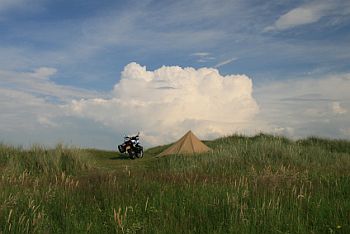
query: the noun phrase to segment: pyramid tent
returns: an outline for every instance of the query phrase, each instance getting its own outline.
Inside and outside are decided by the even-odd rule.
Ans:
[[[158,156],[162,156],[174,154],[191,154],[207,152],[211,149],[208,147],[197,138],[192,132],[193,131],[188,131],[185,135],[172,145],[168,148],[159,154]]]

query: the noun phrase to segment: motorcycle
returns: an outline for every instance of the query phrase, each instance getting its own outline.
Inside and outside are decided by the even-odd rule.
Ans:
[[[142,158],[144,154],[143,150],[143,146],[140,145],[139,138],[139,133],[135,136],[125,136],[124,139],[124,143],[120,145],[118,145],[118,149],[120,153],[124,153],[128,154],[131,159],[140,158]]]

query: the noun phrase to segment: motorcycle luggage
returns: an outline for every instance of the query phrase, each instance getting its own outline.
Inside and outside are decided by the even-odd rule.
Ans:
[[[123,153],[127,150],[122,146],[124,145],[118,145],[118,149],[120,153]]]

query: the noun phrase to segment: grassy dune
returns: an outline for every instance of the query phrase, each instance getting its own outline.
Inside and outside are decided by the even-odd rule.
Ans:
[[[71,149],[58,146],[53,150],[35,146],[30,151],[5,145],[0,145],[0,233],[175,233],[350,233],[350,141],[311,138],[297,141],[262,134],[254,137],[233,136],[206,142],[214,151],[208,153],[194,156],[178,156],[154,158],[165,147],[158,147],[147,150],[144,159],[130,160],[113,152],[93,150]]]

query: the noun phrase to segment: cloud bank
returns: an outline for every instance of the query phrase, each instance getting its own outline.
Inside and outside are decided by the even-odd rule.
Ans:
[[[312,135],[314,136],[334,138],[350,138],[348,129],[350,116],[349,109],[350,111],[350,74],[339,74],[322,77],[314,78],[307,78],[282,81],[275,81],[256,88],[255,97],[259,102],[259,106],[261,110],[257,118],[263,120],[267,123],[267,127],[265,131],[284,135],[289,137],[298,138],[304,138]]]
[[[255,134],[261,131],[295,138],[306,137],[312,135],[325,137],[350,139],[349,121],[350,117],[350,74],[346,73],[320,77],[302,77],[291,80],[265,82],[254,86],[254,93],[251,79],[244,75],[220,75],[217,69],[211,68],[196,69],[189,67],[167,66],[151,71],[136,63],[130,63],[124,68],[119,81],[110,91],[97,92],[56,84],[51,77],[60,73],[55,68],[41,67],[30,72],[0,71],[0,104],[1,108],[0,123],[0,141],[27,145],[32,143],[53,144],[63,142],[81,146],[114,149],[123,134],[142,132],[142,140],[146,146],[170,143],[178,138],[190,128],[202,139],[212,139],[217,137],[236,133]]]
[[[247,133],[247,129],[252,129],[251,123],[259,109],[257,104],[252,95],[253,89],[251,79],[245,75],[230,75],[224,76],[220,75],[217,69],[209,68],[194,69],[190,67],[186,68],[175,66],[165,66],[153,71],[149,71],[144,67],[136,63],[130,63],[123,70],[120,82],[115,85],[110,98],[97,98],[74,100],[66,107],[72,115],[90,119],[121,132],[127,133],[141,131],[145,140],[151,144],[168,143],[176,139],[188,130],[191,129],[202,138],[206,139],[236,132]]]

